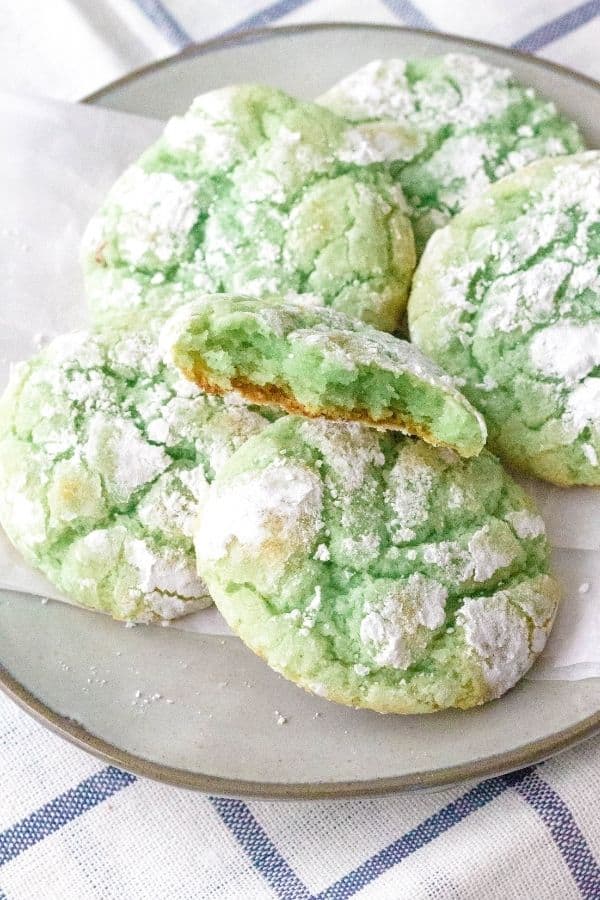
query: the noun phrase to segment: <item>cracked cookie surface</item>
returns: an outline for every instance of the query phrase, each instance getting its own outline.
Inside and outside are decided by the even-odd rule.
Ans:
[[[270,422],[268,412],[253,411],[239,401],[207,396],[160,361],[155,342],[140,335],[105,338],[78,331],[56,339],[36,357],[15,367],[0,406],[0,521],[18,551],[76,603],[108,613],[118,619],[140,621],[174,618],[211,603],[205,584],[196,576],[192,538],[193,521],[210,480],[235,449]]]
[[[455,387],[452,379],[413,345],[333,310],[231,295],[208,295],[197,302],[180,308],[164,327],[160,340],[166,361],[175,365],[185,376],[212,394],[236,390],[249,402],[273,404],[308,417],[348,420],[420,436],[431,444],[452,447],[464,456],[478,455],[486,441],[486,428],[481,416]]]
[[[83,261],[88,295],[94,320],[139,324],[146,315],[162,316],[199,292],[242,292],[254,296],[287,295],[309,304],[333,306],[391,332],[398,326],[406,301],[415,261],[414,241],[402,191],[388,173],[387,159],[410,153],[413,137],[400,126],[352,125],[316,104],[302,103],[277,90],[258,86],[233,86],[199,96],[184,115],[169,121],[160,139],[116,182],[99,212],[91,220],[83,240]]]
[[[396,59],[374,61],[343,79],[319,99],[320,103],[352,121],[393,120],[414,131],[415,147],[412,157],[402,156],[394,167],[395,174],[403,188],[411,213],[419,254],[433,230],[442,226],[472,198],[476,197],[490,183],[539,158],[576,152],[586,149],[577,127],[558,113],[554,105],[519,83],[509,70],[493,66],[470,54],[447,54],[439,57],[406,60]]]
[[[543,522],[526,496],[487,450],[469,461],[415,439],[354,425],[285,417],[245,444],[222,469],[209,490],[195,535],[198,568],[229,625],[267,664],[307,690],[348,705],[398,713],[430,712],[450,707],[468,708],[502,695],[522,677],[544,645],[558,605],[558,588],[548,574],[548,555]]]
[[[409,307],[409,324],[412,340],[464,385],[461,389],[486,418],[491,448],[517,468],[561,485],[600,485],[600,153],[594,151],[569,157],[539,161],[491,187],[430,240],[415,277]]]

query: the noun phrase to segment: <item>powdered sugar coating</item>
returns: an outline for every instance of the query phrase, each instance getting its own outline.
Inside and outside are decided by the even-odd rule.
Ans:
[[[123,619],[142,621],[173,618],[210,604],[207,589],[196,573],[192,544],[193,523],[214,474],[247,437],[257,433],[272,419],[242,405],[206,396],[161,363],[154,340],[138,334],[101,336],[80,332],[59,337],[31,361],[17,365],[0,406],[0,520],[17,549],[76,602]]]
[[[485,415],[493,448],[510,461],[532,473],[562,484],[600,484],[600,472],[594,462],[600,449],[600,156],[596,151],[571,157],[540,161],[494,186],[431,239],[414,281],[409,310],[411,337],[422,349],[455,376],[464,380],[463,392]],[[486,380],[495,386],[487,391]]]
[[[421,526],[427,521],[431,491],[436,474],[435,470],[429,463],[414,452],[414,446],[410,444],[400,450],[396,461],[389,474],[385,498],[393,512],[392,525],[394,529],[394,541],[400,543],[413,540],[416,536],[415,527]]]
[[[475,653],[482,666],[486,682],[490,686],[492,697],[499,697],[517,681],[523,671],[529,667],[530,653],[527,624],[510,603],[501,594],[493,597],[468,598],[463,605],[457,617],[457,623],[464,631],[466,643]],[[499,666],[500,648],[502,652],[502,664]]]
[[[240,477],[233,486],[217,487],[214,492],[210,492],[201,512],[202,520],[207,524],[201,529],[197,553],[210,560],[218,560],[229,554],[251,561],[265,546],[269,547],[270,565],[266,577],[269,585],[275,585],[293,554],[306,551],[322,526],[321,514],[322,492],[320,479],[308,468],[277,460],[254,476]]]
[[[519,538],[534,538],[545,534],[545,524],[541,516],[526,510],[510,512],[505,517],[512,527]]]
[[[506,569],[515,559],[520,549],[518,543],[507,535],[509,544],[507,548],[507,540],[498,541],[498,527],[492,529],[488,524],[474,533],[470,538],[467,546],[473,562],[473,577],[476,582],[488,582],[498,571]]]
[[[97,321],[130,324],[143,318],[166,315],[197,292],[242,292],[258,297],[291,293],[317,298],[320,305],[342,308],[389,331],[396,327],[404,307],[415,262],[414,245],[402,191],[389,175],[389,158],[411,156],[414,136],[398,125],[354,127],[319,106],[298,101],[275,89],[257,86],[233,86],[198,96],[186,113],[169,121],[160,140],[120,177],[88,227],[83,242],[83,260],[92,312]]]
[[[400,582],[390,589],[377,601],[370,600],[365,605],[365,613],[360,625],[360,640],[373,655],[374,661],[378,666],[389,666],[396,669],[405,670],[416,661],[428,642],[429,634],[442,626],[445,620],[445,607],[448,591],[440,584],[417,573],[412,575],[404,582]]]
[[[196,534],[198,568],[230,626],[275,669],[310,690],[318,683],[320,695],[353,705],[395,712],[424,712],[451,706],[468,707],[499,695],[513,685],[530,666],[550,630],[558,598],[557,586],[547,574],[548,556],[546,542],[529,500],[487,451],[468,461],[414,439],[352,425],[285,417],[252,439],[233,456],[210,488]]]
[[[196,190],[193,182],[183,182],[168,172],[156,172],[146,173],[141,167],[134,165],[123,176],[120,183],[120,193],[121,215],[115,229],[114,252],[123,262],[133,267],[148,268],[165,268],[178,264],[188,251],[189,233],[197,219]]]
[[[413,219],[418,247],[422,249],[428,236],[492,182],[541,157],[558,155],[583,150],[583,143],[575,126],[561,117],[553,105],[536,96],[533,90],[520,85],[509,70],[493,66],[473,55],[454,53],[421,60],[375,60],[343,79],[320,98],[319,102],[354,122],[395,121],[414,135],[412,159],[398,154],[396,172],[405,191]]]
[[[561,378],[568,384],[575,384],[582,380],[594,369],[600,366],[600,320],[581,324],[567,320],[556,322],[535,333],[530,343],[529,354],[533,368],[544,375]]]

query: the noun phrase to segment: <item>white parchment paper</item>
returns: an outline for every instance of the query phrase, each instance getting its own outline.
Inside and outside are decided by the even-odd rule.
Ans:
[[[87,221],[118,174],[160,133],[162,122],[91,107],[0,94],[0,267],[0,391],[4,388],[11,363],[34,354],[44,342],[61,333],[87,324],[78,258],[80,237]],[[546,522],[553,551],[553,570],[563,585],[564,599],[548,645],[529,677],[541,679],[578,679],[600,675],[600,489],[560,489],[532,479],[519,479],[536,499]],[[43,577],[29,568],[0,533],[0,586],[68,602]],[[216,610],[212,608],[173,622],[171,627],[211,634],[231,633]]]

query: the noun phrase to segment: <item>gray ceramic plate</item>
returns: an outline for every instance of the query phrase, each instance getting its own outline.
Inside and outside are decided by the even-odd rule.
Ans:
[[[222,794],[296,798],[355,796],[446,785],[465,779],[485,777],[536,761],[571,745],[600,729],[600,681],[523,682],[503,699],[471,712],[449,712],[426,717],[386,717],[336,706],[307,694],[275,675],[234,638],[207,637],[159,627],[127,629],[107,619],[57,603],[49,603],[41,618],[38,600],[3,593],[0,598],[0,681],[4,690],[39,719],[80,746],[124,768],[171,783]],[[493,47],[397,28],[335,25],[274,30],[196,47],[105,88],[89,100],[107,107],[159,117],[183,110],[197,93],[235,81],[265,81],[306,97],[314,96],[347,72],[376,57],[423,55],[467,49],[513,69],[522,79],[556,100],[567,114],[581,123],[592,146],[600,146],[600,86],[568,71]],[[286,724],[277,725],[279,714],[287,718]]]

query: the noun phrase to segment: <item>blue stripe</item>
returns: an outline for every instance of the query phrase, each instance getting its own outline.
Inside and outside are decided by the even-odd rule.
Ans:
[[[589,847],[572,814],[560,796],[534,770],[516,786],[517,792],[532,806],[548,829],[573,877],[583,900],[597,900],[600,895],[600,868]]]
[[[600,895],[600,868],[569,809],[561,798],[531,767],[523,770],[483,782],[437,812],[317,895],[312,895],[278,850],[244,802],[211,796],[211,804],[245,851],[255,868],[282,900],[346,900],[406,858],[511,788],[515,789],[535,810],[550,832],[584,900],[596,900]],[[7,862],[119,791],[136,782],[136,777],[111,766],[102,770],[56,798],[0,835],[0,865]],[[0,889],[0,900],[7,899]]]
[[[383,0],[386,6],[406,24],[410,26],[430,30],[437,30],[426,16],[409,0]]]
[[[265,27],[282,18],[313,0],[279,0],[256,13],[251,15],[222,32],[218,36],[224,36],[249,29]]]
[[[7,830],[0,834],[0,866],[13,859],[29,848],[58,830],[82,814],[136,781],[135,776],[111,766],[96,773],[73,788],[60,795]]]
[[[266,880],[281,900],[346,900],[391,868],[509,789],[518,785],[531,774],[532,769],[525,769],[518,772],[484,781],[436,813],[317,895],[313,895],[293,871],[244,802],[222,798],[210,797],[211,802],[225,824],[231,831],[247,854],[256,869]]]
[[[587,23],[600,13],[600,0],[589,0],[566,13],[548,22],[527,34],[512,44],[515,49],[536,52]]]
[[[183,48],[193,42],[192,38],[181,25],[177,20],[159,0],[135,0],[135,3],[146,16],[170,42],[179,48]]]
[[[317,896],[319,900],[345,900],[406,858],[429,843],[476,811],[480,809],[512,787],[521,782],[529,773],[531,769],[525,769],[518,772],[484,781],[430,817],[379,852]]]
[[[293,900],[310,900],[311,894],[280,853],[244,802],[225,798],[209,797],[210,801],[224,823],[233,834],[257,870],[280,898],[293,898]]]

